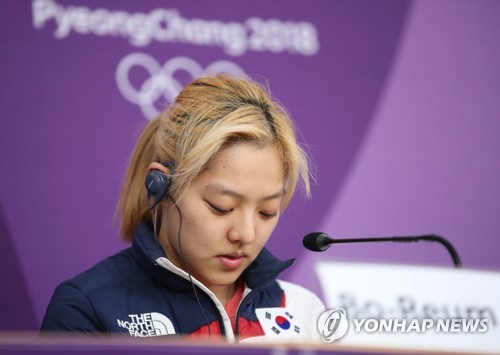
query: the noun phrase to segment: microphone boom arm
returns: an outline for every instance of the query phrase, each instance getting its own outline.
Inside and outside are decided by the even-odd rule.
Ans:
[[[388,237],[366,238],[344,239],[335,239],[329,238],[325,233],[320,233],[317,237],[316,243],[317,249],[316,251],[324,251],[332,244],[367,242],[400,242],[407,243],[423,241],[434,242],[438,242],[446,248],[450,255],[456,268],[461,268],[462,264],[459,256],[456,250],[450,242],[444,238],[438,235],[432,234],[417,236],[400,236]]]

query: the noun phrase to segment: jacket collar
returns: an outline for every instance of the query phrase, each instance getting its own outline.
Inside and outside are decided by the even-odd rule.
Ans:
[[[157,262],[158,258],[167,258],[166,254],[154,235],[152,225],[148,222],[142,221],[135,233],[132,246],[133,251],[139,261],[150,273],[155,278],[162,283],[167,283],[170,287],[174,287],[183,289],[192,287],[188,278],[179,275],[159,266]],[[247,268],[243,273],[243,277],[248,287],[252,289],[263,287],[276,280],[277,276],[292,264],[294,263],[295,259],[291,259],[286,261],[281,261],[275,257],[264,247],[257,257]]]

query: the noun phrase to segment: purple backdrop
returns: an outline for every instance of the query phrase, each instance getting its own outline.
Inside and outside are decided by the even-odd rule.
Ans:
[[[268,246],[280,258],[299,257],[299,263],[284,276],[290,280],[311,285],[306,276],[316,255],[302,250],[302,235],[318,229],[337,236],[368,236],[435,232],[444,235],[456,246],[466,267],[500,269],[499,247],[500,169],[498,161],[500,124],[500,24],[497,19],[500,9],[498,1],[342,1],[316,0],[240,2],[217,0],[208,2],[180,1],[3,0],[0,4],[1,65],[0,178],[0,282],[0,329],[37,329],[55,285],[127,246],[119,238],[112,217],[129,155],[141,129],[156,110],[169,103],[177,88],[205,69],[241,70],[261,80],[268,80],[273,94],[290,110],[317,167],[317,182],[313,187],[313,200],[306,201],[298,194],[283,217]],[[335,248],[321,257],[449,265],[448,255],[434,245],[419,245],[410,249],[406,246],[363,246]]]

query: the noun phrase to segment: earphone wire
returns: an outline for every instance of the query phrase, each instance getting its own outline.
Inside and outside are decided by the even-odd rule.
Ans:
[[[170,198],[177,210],[179,215],[178,242],[181,256],[186,267],[189,279],[191,283],[194,293],[196,299],[199,307],[206,321],[208,329],[209,339],[211,339],[211,330],[209,321],[207,316],[202,306],[195,286],[190,270],[189,264],[185,255],[182,248],[181,238],[182,222],[182,214],[180,209],[176,203],[171,196],[167,196]]]

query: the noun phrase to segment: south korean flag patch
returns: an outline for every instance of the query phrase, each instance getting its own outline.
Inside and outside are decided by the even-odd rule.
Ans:
[[[256,315],[266,335],[266,336],[277,337],[299,337],[303,335],[303,328],[298,320],[290,311],[285,308],[264,308],[256,309]]]

